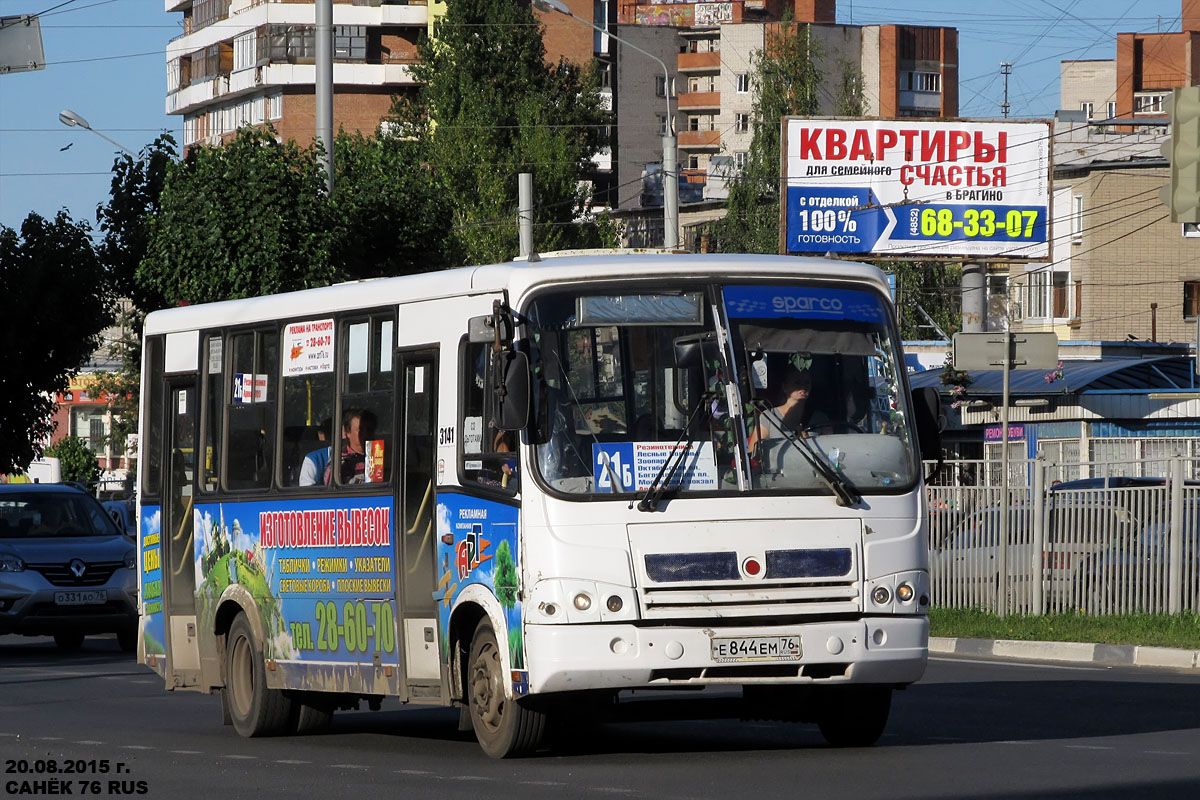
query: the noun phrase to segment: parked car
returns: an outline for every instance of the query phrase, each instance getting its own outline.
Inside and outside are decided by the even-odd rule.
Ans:
[[[138,627],[136,557],[135,540],[120,529],[102,506],[86,492],[66,484],[0,484],[0,634],[51,635],[61,649],[77,649],[86,635],[116,633],[120,647],[129,653],[136,649]]]
[[[134,500],[109,500],[101,502],[101,505],[122,531],[129,536],[136,536],[137,532],[136,523],[136,512]]]

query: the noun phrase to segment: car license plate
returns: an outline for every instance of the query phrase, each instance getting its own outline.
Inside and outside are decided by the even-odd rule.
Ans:
[[[799,636],[776,636],[772,637],[732,637],[712,638],[711,654],[714,661],[721,662],[756,661],[799,661],[802,656],[801,640]]]
[[[81,590],[79,591],[55,591],[54,599],[56,605],[94,605],[107,603],[107,590]]]

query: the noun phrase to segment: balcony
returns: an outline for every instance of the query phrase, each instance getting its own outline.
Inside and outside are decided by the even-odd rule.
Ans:
[[[680,131],[677,136],[678,146],[682,149],[718,149],[721,144],[721,136],[720,131],[712,130],[710,131]]]
[[[720,69],[720,62],[721,52],[682,53],[678,55],[677,67],[680,72],[691,72],[716,71]]]
[[[166,96],[166,114],[183,114],[210,105],[217,100],[233,99],[241,95],[289,86],[314,87],[316,77],[314,65],[269,64],[233,72],[230,76],[220,76],[193,83]],[[334,67],[334,80],[338,85],[357,86],[416,86],[410,63],[370,64],[336,63]]]
[[[721,92],[690,92],[679,94],[677,100],[679,110],[721,109]]]

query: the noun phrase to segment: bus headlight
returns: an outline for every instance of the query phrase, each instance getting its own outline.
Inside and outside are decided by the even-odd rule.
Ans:
[[[875,604],[882,606],[887,605],[891,599],[891,594],[889,590],[886,586],[877,586],[872,593],[872,599]]]
[[[591,597],[587,594],[582,592],[575,595],[573,599],[573,603],[576,609],[580,611],[587,611],[591,608],[592,602]]]
[[[612,595],[607,598],[606,605],[607,608],[610,612],[615,613],[620,612],[624,604],[622,598],[618,595]]]
[[[914,590],[912,586],[907,583],[900,583],[896,589],[896,598],[902,602],[907,602],[911,601],[914,595]]]

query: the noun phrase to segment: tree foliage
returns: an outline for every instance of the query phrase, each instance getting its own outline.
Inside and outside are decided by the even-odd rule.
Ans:
[[[272,129],[241,128],[232,142],[220,147],[197,147],[168,168],[156,215],[149,221],[147,251],[137,270],[137,280],[147,292],[158,292],[168,304],[209,302],[326,285],[342,278],[330,257],[332,236],[331,210],[324,193],[324,175],[315,147],[302,148],[293,141],[278,143]]]
[[[502,606],[507,610],[515,607],[518,584],[518,579],[515,563],[507,540],[503,540],[498,544],[495,560],[494,584],[497,598]]]
[[[961,328],[960,301],[961,264],[941,261],[897,261],[879,264],[883,268],[897,275],[896,304],[899,311],[901,335],[906,340],[925,340],[941,338],[920,310],[930,316],[935,324],[949,337]]]
[[[90,226],[72,221],[65,212],[60,212],[52,222],[32,212],[24,221],[19,232],[0,225],[0,338],[5,344],[4,369],[0,370],[0,473],[24,471],[32,460],[41,455],[43,442],[52,431],[53,393],[67,391],[69,378],[97,350],[103,329],[112,322],[111,304],[103,270],[90,242]]]
[[[739,178],[731,183],[727,215],[713,226],[716,246],[721,252],[779,253],[780,131],[780,117],[794,115],[816,115],[819,111],[819,93],[823,77],[815,63],[821,59],[821,51],[807,24],[784,23],[768,29],[764,50],[756,53],[752,60],[752,77],[755,93],[752,116],[752,139],[745,169]]]
[[[46,455],[60,459],[61,478],[65,481],[75,481],[88,486],[98,481],[101,473],[96,454],[84,440],[76,436],[68,436],[46,449]]]
[[[592,169],[591,158],[603,144],[604,114],[592,74],[564,61],[547,67],[541,31],[528,4],[514,0],[454,0],[435,26],[435,35],[420,46],[420,61],[413,71],[422,85],[415,100],[394,109],[401,129],[423,140],[432,178],[454,205],[447,256],[454,262],[473,264],[509,260],[519,251],[516,213],[519,173],[532,172],[535,204],[535,247],[540,250],[596,245],[600,237],[594,225],[575,225],[587,199],[579,183]]]

